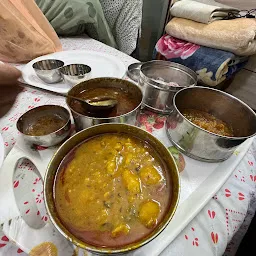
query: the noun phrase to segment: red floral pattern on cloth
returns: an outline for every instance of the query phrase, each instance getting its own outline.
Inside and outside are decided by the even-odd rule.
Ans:
[[[161,255],[175,256],[178,255],[190,256],[197,255],[222,255],[229,256],[234,255],[239,244],[246,231],[255,212],[256,206],[255,192],[256,188],[256,141],[253,145],[227,181],[206,205],[201,211],[162,253]],[[33,216],[40,219],[44,223],[50,220],[44,208],[44,204],[42,194],[42,180],[36,173],[35,167],[28,160],[24,160],[18,164],[13,181],[13,185],[16,196],[20,194],[20,205],[22,210],[22,214],[29,218]],[[0,131],[4,140],[7,154],[15,143],[18,133],[16,129],[16,122],[20,115],[29,109],[44,104],[51,104],[64,105],[65,101],[60,98],[51,96],[34,90],[26,89],[17,99],[13,109],[4,117],[0,121]],[[122,58],[127,65],[135,61],[131,57],[124,55],[93,40],[78,40],[77,38],[63,41],[63,49],[86,49],[107,52]],[[145,110],[139,118],[142,128],[150,132],[164,132],[165,117]],[[2,232],[0,226],[0,256],[23,256],[28,255],[20,249]],[[24,186],[31,190],[31,197],[27,198],[23,198],[20,192]],[[46,148],[36,148],[39,152],[44,152]]]
[[[256,141],[254,141],[253,145],[249,150],[247,154],[236,168],[231,176],[218,192],[212,199],[171,244],[165,250],[161,255],[171,256],[180,255],[215,255],[234,256],[241,241],[250,224],[251,220],[255,213],[256,205],[256,198],[255,194],[256,188],[256,182],[249,176],[256,173],[255,162],[256,164]],[[195,238],[198,238],[198,247],[195,242],[196,242]],[[241,178],[237,178],[239,173]],[[189,243],[194,242],[194,246]]]
[[[167,59],[177,58],[186,59],[194,54],[200,47],[199,45],[184,41],[180,39],[175,38],[169,35],[164,35],[166,36],[161,37],[157,43],[156,46],[156,50]]]
[[[24,250],[20,250],[22,249],[16,247],[12,241],[11,242],[7,236],[5,236],[0,230],[0,255],[7,256],[7,255],[10,256],[23,256],[28,255],[22,251]]]
[[[145,110],[140,114],[139,119],[140,127],[151,133],[154,131],[152,130],[158,130],[164,127],[165,121],[166,121],[166,117],[161,115],[157,115],[156,113],[153,113],[149,111]]]

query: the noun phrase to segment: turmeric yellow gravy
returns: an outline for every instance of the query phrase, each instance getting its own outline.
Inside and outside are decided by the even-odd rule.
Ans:
[[[153,231],[165,215],[171,201],[171,192],[170,181],[164,164],[154,149],[146,143],[137,138],[120,133],[121,134],[110,134],[100,135],[86,141],[81,144],[64,159],[64,163],[60,167],[55,184],[55,201],[57,212],[64,226],[76,237],[87,243],[103,247],[112,247],[117,248],[132,243],[141,239]]]

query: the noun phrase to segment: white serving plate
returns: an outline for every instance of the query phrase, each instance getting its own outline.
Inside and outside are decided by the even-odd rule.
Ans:
[[[42,88],[58,92],[65,93],[72,87],[63,81],[56,83],[52,84],[48,84],[42,81],[36,74],[32,66],[35,62],[46,59],[58,59],[64,61],[65,65],[72,64],[85,64],[90,66],[92,70],[90,78],[107,77],[112,77],[121,78],[125,75],[126,67],[122,61],[118,58],[114,56],[104,53],[94,51],[79,50],[75,50],[71,51],[64,51],[46,55],[37,58],[33,60],[26,64],[22,70],[23,79],[24,79],[26,83]]]

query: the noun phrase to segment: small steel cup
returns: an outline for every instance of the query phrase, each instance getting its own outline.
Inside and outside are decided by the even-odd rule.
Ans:
[[[50,84],[58,82],[62,80],[62,78],[61,74],[59,70],[60,67],[64,66],[64,62],[60,60],[52,59],[47,59],[45,60],[39,61],[34,63],[32,67],[39,78],[43,81]]]
[[[74,85],[83,81],[88,80],[91,76],[91,67],[87,65],[81,64],[69,64],[71,65],[62,66],[64,67],[60,68],[60,72],[66,83],[67,83],[73,86]]]
[[[139,82],[140,74],[140,72],[141,66],[145,63],[141,62],[137,62],[139,63],[135,63],[131,64],[128,66],[127,75],[130,79],[137,83]]]
[[[18,131],[23,135],[24,140],[32,144],[48,147],[56,145],[60,143],[66,139],[70,135],[71,127],[71,122],[70,115],[67,109],[63,107],[55,105],[46,105],[40,106],[35,108],[28,111],[19,118],[17,122],[17,127]],[[53,115],[55,114],[60,116],[66,123],[56,131],[46,135],[39,136],[35,136],[27,135],[25,131],[30,126],[37,122],[38,119],[44,116]]]

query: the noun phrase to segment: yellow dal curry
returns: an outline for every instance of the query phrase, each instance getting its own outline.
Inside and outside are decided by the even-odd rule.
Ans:
[[[123,134],[106,134],[97,136],[82,143],[75,150],[71,151],[60,166],[55,185],[55,202],[57,211],[63,224],[71,233],[84,242],[98,246],[117,248],[132,243],[141,239],[153,231],[165,215],[171,201],[171,190],[169,178],[165,166],[153,148],[136,138]]]

